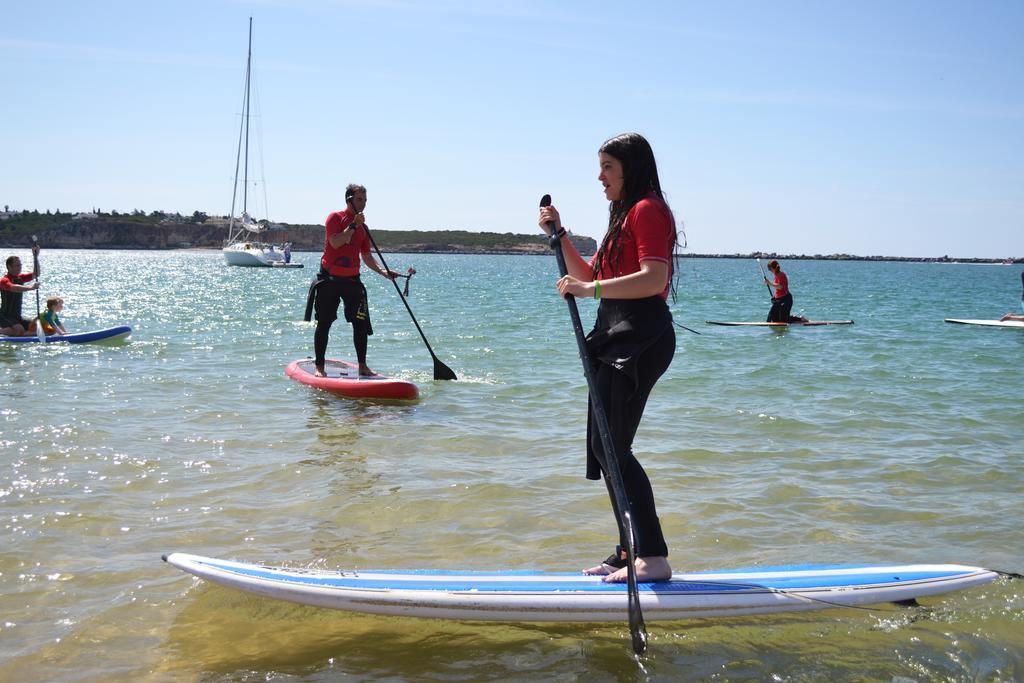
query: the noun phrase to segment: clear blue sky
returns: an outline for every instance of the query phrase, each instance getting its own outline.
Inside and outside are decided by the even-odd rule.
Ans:
[[[280,222],[317,223],[343,204],[343,186],[353,180],[369,187],[368,224],[379,229],[458,229],[521,233],[534,230],[538,198],[549,191],[570,229],[599,238],[608,216],[597,176],[596,150],[603,140],[622,131],[640,131],[652,142],[670,201],[696,253],[753,251],[985,257],[1024,256],[1024,2],[669,2],[404,0],[111,2],[5,2],[0,12],[0,203],[20,209],[229,212],[243,82],[248,16],[254,17],[254,60],[269,218]]]

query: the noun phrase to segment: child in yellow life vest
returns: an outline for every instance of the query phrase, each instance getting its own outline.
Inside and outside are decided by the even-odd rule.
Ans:
[[[49,297],[46,302],[46,310],[41,313],[39,317],[42,323],[43,331],[46,335],[59,334],[65,335],[68,334],[66,330],[63,326],[59,317],[59,313],[63,310],[63,299],[56,297]],[[33,320],[29,329],[30,333],[35,333],[37,320]]]

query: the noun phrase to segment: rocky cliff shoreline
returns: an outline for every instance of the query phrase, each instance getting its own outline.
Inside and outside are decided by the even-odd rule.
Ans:
[[[40,244],[47,248],[88,249],[142,249],[223,248],[229,221],[224,217],[209,217],[197,211],[192,217],[162,213],[105,214],[101,213],[78,214],[23,212],[0,212],[0,249],[29,247],[31,235],[36,235]],[[426,231],[373,229],[374,238],[382,251],[412,253],[540,255],[551,253],[544,235],[482,232],[455,230]],[[679,253],[678,258],[876,261],[947,263],[1024,264],[1024,258],[997,258],[860,255],[842,253],[828,254],[784,254],[771,252],[713,254]],[[293,251],[321,251],[323,247],[323,226],[303,224],[269,224],[267,229],[259,234],[260,241],[275,244],[291,243]],[[581,254],[593,254],[598,244],[593,238],[573,235],[572,239]]]
[[[140,249],[223,248],[228,230],[227,218],[201,215],[189,218],[173,214],[138,215],[134,214],[43,214],[22,212],[0,216],[0,248],[27,247],[33,234],[45,248],[88,249]],[[429,231],[387,230],[373,229],[374,240],[383,251],[421,253],[522,254],[550,254],[546,238],[540,234],[491,233],[456,230]],[[319,251],[323,250],[324,228],[320,225],[269,224],[254,240],[274,244],[291,243],[293,251]],[[594,253],[597,245],[591,237],[572,236],[580,253]]]

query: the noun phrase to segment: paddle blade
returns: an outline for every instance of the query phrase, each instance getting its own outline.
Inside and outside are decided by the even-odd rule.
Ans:
[[[635,654],[640,655],[644,654],[647,648],[648,635],[641,615],[638,608],[635,612],[639,620],[638,624],[632,621],[634,612],[631,610],[630,616],[631,620],[630,626],[632,646]]]
[[[435,357],[433,359],[434,363],[433,367],[435,380],[457,380],[456,374],[446,365]]]
[[[635,535],[631,512],[627,509],[622,512],[620,523],[621,527],[625,530],[629,543],[626,549],[627,557],[628,619],[633,649],[635,654],[640,655],[644,653],[647,647],[648,637],[641,607],[635,565]]]

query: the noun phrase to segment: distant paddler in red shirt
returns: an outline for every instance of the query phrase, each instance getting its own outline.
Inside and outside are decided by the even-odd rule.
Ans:
[[[773,259],[766,264],[768,269],[774,276],[774,280],[770,281],[765,277],[764,282],[774,289],[772,300],[772,305],[767,317],[767,322],[796,323],[805,323],[809,321],[806,317],[790,315],[793,304],[793,298],[788,287],[788,278],[781,268],[778,261]]]
[[[1024,272],[1021,272],[1022,290],[1020,306],[1021,306],[1021,314],[1018,314],[1011,311],[1000,318],[1000,321],[1011,321],[1024,322]]]
[[[307,301],[306,320],[310,319],[311,310],[315,308],[317,324],[314,337],[315,371],[316,376],[326,376],[324,365],[330,329],[337,316],[339,306],[343,301],[345,319],[353,327],[353,339],[360,375],[367,376],[375,374],[366,363],[368,339],[372,332],[366,289],[360,278],[361,262],[375,272],[392,280],[400,275],[396,272],[384,269],[374,259],[363,213],[367,200],[366,188],[357,184],[349,184],[345,190],[346,210],[331,213],[326,220],[324,252],[321,261],[321,269],[311,288]]]

